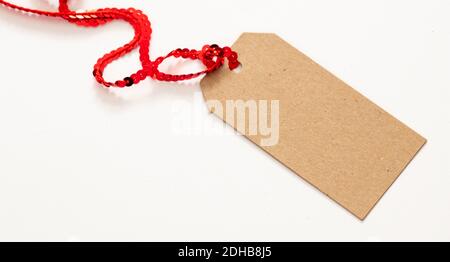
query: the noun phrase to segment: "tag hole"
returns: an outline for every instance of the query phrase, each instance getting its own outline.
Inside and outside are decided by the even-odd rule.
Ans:
[[[243,67],[244,66],[240,63],[238,67],[232,70],[234,73],[238,74],[242,71]]]

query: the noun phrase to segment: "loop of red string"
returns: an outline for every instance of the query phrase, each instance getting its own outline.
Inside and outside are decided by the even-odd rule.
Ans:
[[[126,86],[131,86],[140,82],[148,77],[161,81],[180,81],[192,79],[204,74],[212,72],[220,68],[227,59],[230,70],[237,68],[240,64],[238,60],[238,54],[227,47],[222,48],[217,45],[205,45],[201,50],[189,49],[177,49],[164,56],[160,57],[153,61],[150,58],[149,51],[149,47],[152,31],[150,22],[148,18],[142,11],[132,8],[125,9],[113,8],[106,8],[85,12],[75,12],[70,10],[68,6],[68,0],[59,0],[59,11],[51,12],[32,9],[19,6],[6,1],[0,0],[0,4],[19,11],[45,16],[62,18],[69,22],[80,26],[93,27],[102,25],[116,19],[124,20],[130,24],[133,28],[135,33],[134,37],[129,43],[106,54],[98,60],[94,67],[93,74],[95,78],[98,82],[106,87],[117,87],[122,88]],[[134,50],[135,48],[139,48],[139,55],[142,68],[135,73],[123,79],[112,82],[106,81],[103,77],[103,73],[106,67],[111,63],[126,54]],[[195,60],[199,60],[205,65],[206,69],[198,73],[176,75],[168,74],[159,71],[159,66],[163,61],[170,57]]]

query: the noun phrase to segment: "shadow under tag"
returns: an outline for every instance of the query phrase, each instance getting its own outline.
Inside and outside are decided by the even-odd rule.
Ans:
[[[273,34],[244,33],[232,47],[239,53],[239,59],[243,66],[240,73],[230,71],[224,67],[214,73],[208,75],[201,81],[201,88],[210,110],[294,172],[334,200],[362,220],[366,217],[380,199],[426,142],[425,139],[393,117],[280,38]],[[267,115],[270,124],[279,126],[278,139],[267,140],[268,133],[253,133],[260,126],[256,121],[266,120],[263,115]],[[245,113],[243,118],[246,123],[240,126],[238,114],[239,106]],[[217,110],[217,103],[222,104],[222,110]],[[256,112],[251,108],[255,106],[259,107]]]

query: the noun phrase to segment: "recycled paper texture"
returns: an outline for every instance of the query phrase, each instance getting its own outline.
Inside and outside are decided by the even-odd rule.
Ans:
[[[276,144],[268,146],[261,145],[262,135],[258,134],[254,135],[245,134],[248,138],[294,172],[358,217],[364,219],[424,144],[426,140],[306,56],[274,34],[264,34],[244,33],[232,47],[239,53],[243,67],[240,73],[232,72],[224,67],[216,72],[205,77],[200,84],[206,100],[218,100],[225,106],[228,100],[257,101],[279,101],[279,138]],[[217,115],[236,129],[236,121],[227,120],[222,114]]]

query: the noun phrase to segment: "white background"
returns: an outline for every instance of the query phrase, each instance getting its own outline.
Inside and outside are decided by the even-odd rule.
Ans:
[[[201,102],[198,84],[160,84],[147,79],[135,89],[110,92],[98,87],[91,74],[93,65],[99,56],[127,42],[133,35],[127,23],[115,22],[101,28],[80,28],[57,19],[28,17],[0,8],[0,240],[80,241],[381,241],[450,240],[450,15],[450,1],[363,1],[359,0],[325,1],[222,1],[200,0],[178,1],[159,0],[145,1],[80,1],[73,1],[76,7],[86,9],[109,6],[137,7],[149,15],[154,31],[150,54],[154,58],[178,47],[201,48],[204,43],[232,44],[242,32],[275,32],[428,139],[428,143],[363,223],[242,137],[210,135],[177,135],[173,130],[174,108],[181,104],[204,108],[199,115],[204,123],[220,121],[207,113]],[[105,75],[111,79],[123,78],[138,69],[137,54],[132,54],[109,67]],[[33,7],[50,8],[40,0],[15,0]]]

